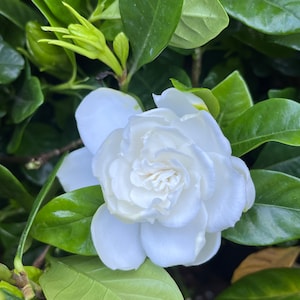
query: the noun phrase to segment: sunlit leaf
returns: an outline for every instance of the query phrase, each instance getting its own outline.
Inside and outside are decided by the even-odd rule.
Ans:
[[[218,35],[223,29],[227,27],[229,20],[228,16],[224,9],[218,0],[204,0],[200,1],[196,0],[185,0],[183,3],[182,14],[180,20],[173,36],[170,42],[170,46],[187,49],[190,49],[202,46]]]
[[[175,283],[164,269],[154,265],[148,259],[138,270],[128,271],[113,271],[104,266],[98,257],[88,257],[72,256],[58,259],[51,258],[49,268],[44,275],[41,276],[40,283],[47,299],[56,300],[69,300],[78,299],[87,300],[91,299],[114,300],[138,300],[142,299],[146,300],[159,299],[163,300],[167,299],[178,300],[184,299]]]
[[[227,136],[231,143],[234,155],[240,156],[266,142],[275,141],[290,145],[300,146],[300,103],[286,99],[269,99],[259,103],[250,108],[237,118],[224,129],[224,134]]]
[[[92,218],[96,211],[103,202],[100,186],[93,186],[69,192],[55,198],[46,204],[39,212],[35,220],[30,234],[36,239],[43,242],[57,247],[75,254],[88,255],[95,255],[96,253],[91,239],[90,226]]]
[[[234,71],[215,87],[212,90],[213,95],[218,99],[220,106],[220,112],[218,116],[217,120],[221,127],[225,127],[238,117],[249,108],[253,105],[251,96],[246,83],[238,71]]]
[[[143,65],[155,59],[168,44],[174,32],[180,18],[183,0],[146,0],[142,1],[134,0],[120,0],[119,3],[120,11],[125,33],[129,40],[132,47],[133,55],[133,63],[131,69],[131,73],[133,73]],[[172,6],[172,11],[169,10]]]
[[[247,25],[257,30],[270,34],[288,34],[300,32],[300,18],[299,1],[294,1],[278,0],[274,1],[262,0],[242,1],[228,0],[221,0],[221,2],[229,14]]]
[[[234,300],[232,299],[255,300],[267,299],[270,300],[295,300],[300,298],[300,284],[299,280],[300,274],[300,269],[295,269],[284,268],[280,269],[271,269],[265,270],[252,274],[241,279],[221,293],[215,300]]]
[[[232,282],[236,281],[243,277],[252,273],[266,269],[275,268],[292,267],[296,260],[298,256],[300,251],[300,247],[290,247],[284,248],[274,247],[270,247],[251,254],[245,259],[242,262],[235,270],[232,277]]]
[[[252,208],[243,214],[242,218],[237,222],[233,228],[228,229],[223,232],[224,237],[239,244],[250,245],[271,245],[300,238],[300,179],[279,172],[263,170],[252,170],[251,175],[254,182],[256,190],[256,199]]]

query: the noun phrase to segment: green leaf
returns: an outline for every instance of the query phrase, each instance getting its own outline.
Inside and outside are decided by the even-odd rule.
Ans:
[[[210,90],[206,88],[193,88],[186,86],[177,80],[173,78],[172,77],[171,81],[174,87],[179,90],[181,91],[190,92],[201,98],[203,100],[209,111],[213,116],[215,119],[218,115],[220,110],[220,106],[218,100],[214,95],[211,90]]]
[[[254,169],[268,169],[285,173],[300,178],[300,147],[296,147],[283,144],[272,142],[266,144],[262,151],[260,152],[258,157],[252,167]]]
[[[8,19],[22,30],[24,30],[26,23],[31,20],[36,20],[41,21],[43,20],[40,14],[37,13],[36,10],[32,9],[31,7],[27,5],[23,2],[18,0],[1,0],[0,3],[0,14],[7,18]]]
[[[187,85],[190,84],[190,80],[188,76],[184,70],[176,65],[170,64],[166,62],[161,62],[160,57],[154,62],[145,66],[137,72],[130,83],[129,87],[129,91],[136,95],[141,99],[146,110],[150,109],[155,107],[152,96],[152,93],[159,94],[164,90],[172,86],[169,78],[175,78]],[[157,72],[159,72],[159,77],[157,77]]]
[[[7,43],[0,39],[0,84],[7,84],[15,80],[19,75],[24,66],[24,60],[22,56],[16,51],[7,44]]]
[[[154,265],[148,259],[138,270],[130,271],[113,271],[104,266],[101,262],[98,257],[88,257],[72,256],[58,259],[50,258],[50,267],[40,279],[40,283],[47,299],[55,300],[90,299],[115,300],[138,300],[142,299],[147,300],[158,299],[165,300],[163,299],[182,300],[183,298],[178,288],[175,283],[164,269]]]
[[[216,300],[236,300],[241,299],[245,300],[249,299],[253,300],[257,299],[264,300],[294,300],[300,298],[300,285],[299,281],[300,273],[300,269],[284,268],[279,269],[267,269],[244,277],[228,288],[217,297]]]
[[[287,47],[291,48],[297,51],[300,51],[300,33],[296,33],[296,34],[283,35],[279,36],[271,36],[270,39],[273,43]]]
[[[238,117],[249,108],[253,105],[251,96],[246,83],[243,78],[238,71],[234,71],[215,87],[212,90],[213,95],[219,100],[220,108],[220,112],[217,120],[221,127],[223,128],[230,124],[234,120]]]
[[[130,71],[130,76],[143,65],[150,62],[155,59],[168,44],[175,30],[180,18],[183,0],[147,0],[143,1],[135,0],[120,0],[119,7],[125,33],[129,40],[132,48],[133,56],[133,64]],[[170,11],[171,6],[172,10]]]
[[[279,172],[263,170],[253,170],[251,174],[256,190],[256,198],[255,203],[251,209],[246,212],[234,227],[222,232],[225,238],[240,244],[251,245],[269,245],[283,242],[300,238],[300,203],[299,199],[300,191],[300,179]]]
[[[282,35],[300,32],[300,18],[299,1],[294,1],[278,0],[274,1],[262,0],[242,1],[228,0],[221,0],[222,3],[228,13],[233,17],[244,23],[248,26],[265,33],[275,35]]]
[[[14,123],[20,123],[33,114],[37,110],[39,106],[43,104],[44,98],[41,87],[39,79],[36,77],[29,76],[31,77],[26,78],[23,85],[15,99],[15,102],[12,108],[11,115],[12,113],[12,119]]]
[[[28,211],[30,210],[33,202],[33,200],[32,196],[28,193],[24,187],[20,182],[8,169],[1,165],[0,166],[0,194],[2,198],[6,198],[15,200],[16,201],[23,207]]]
[[[286,99],[278,99],[274,98],[260,102],[249,109],[236,119],[228,126],[224,129],[224,133],[231,143],[234,156],[240,156],[262,144],[269,141],[275,141],[290,145],[300,146],[300,104],[294,101]]]
[[[34,238],[45,243],[52,245],[72,253],[84,255],[95,255],[96,253],[91,239],[90,226],[92,218],[96,211],[103,202],[103,197],[101,191],[100,186],[96,186],[79,189],[62,195],[55,198],[45,205],[39,212],[34,222],[31,234]]]
[[[7,300],[20,300],[24,299],[22,292],[15,286],[9,283],[4,281],[0,281],[0,299]]]
[[[224,9],[218,0],[204,0],[200,1],[196,0],[185,0],[183,3],[182,14],[180,20],[173,36],[170,42],[170,46],[187,49],[199,47],[210,41],[220,33],[223,29],[227,27],[229,20],[228,16]]]
[[[296,88],[290,87],[286,87],[288,88],[280,89],[270,89],[268,92],[268,97],[271,98],[286,98],[290,99],[297,100],[298,96],[298,92]]]

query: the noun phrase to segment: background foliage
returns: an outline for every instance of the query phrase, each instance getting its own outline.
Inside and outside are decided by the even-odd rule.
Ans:
[[[77,299],[82,285],[90,291],[79,298],[96,299],[101,293],[104,299],[136,299],[146,295],[150,299],[170,299],[195,298],[207,288],[201,274],[201,268],[213,273],[212,282],[219,276],[223,280],[221,285],[209,283],[215,289],[201,296],[221,299],[296,299],[300,296],[299,269],[293,268],[298,254],[282,254],[281,249],[297,249],[300,235],[300,27],[300,5],[299,1],[277,0],[268,1],[200,0],[142,0],[69,0],[65,1],[104,34],[107,43],[122,64],[123,76],[115,76],[103,61],[77,54],[71,49],[37,41],[52,40],[65,41],[60,33],[42,30],[41,26],[67,27],[79,22],[61,1],[39,0],[1,0],[0,7],[0,258],[0,299],[42,299],[43,292],[48,299]],[[119,88],[138,97],[145,109],[154,108],[151,93],[159,93],[173,85],[182,90],[192,91],[204,100],[232,145],[234,155],[241,156],[252,170],[251,174],[257,190],[256,204],[245,214],[235,227],[224,232],[224,239],[220,253],[211,263],[193,270],[179,267],[168,270],[179,286],[181,293],[166,271],[153,265],[148,261],[136,272],[121,273],[108,270],[94,256],[95,252],[89,236],[89,224],[96,209],[103,201],[99,188],[89,188],[64,194],[54,177],[60,155],[81,145],[74,119],[74,112],[84,95],[100,86]],[[267,263],[259,256],[259,263],[250,260],[250,266],[255,264],[255,272],[249,270],[228,288],[233,271],[248,253],[260,254],[261,248],[271,249],[270,245],[275,245],[274,252],[263,257],[272,257]],[[127,35],[130,47],[128,61],[125,40],[117,42],[116,36],[122,31]],[[228,259],[228,253],[236,253],[236,260]],[[138,277],[141,281],[138,289],[135,284]],[[48,254],[45,269],[44,261],[46,250]]]

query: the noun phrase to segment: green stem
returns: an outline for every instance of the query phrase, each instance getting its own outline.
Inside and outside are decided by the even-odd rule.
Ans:
[[[29,215],[28,220],[22,233],[20,240],[15,257],[14,262],[14,266],[15,270],[19,273],[25,273],[25,270],[22,261],[24,250],[25,244],[30,230],[32,226],[34,220],[38,212],[40,207],[51,188],[54,181],[56,177],[56,174],[64,158],[64,156],[63,156],[56,165],[42,188],[34,201],[32,209]]]

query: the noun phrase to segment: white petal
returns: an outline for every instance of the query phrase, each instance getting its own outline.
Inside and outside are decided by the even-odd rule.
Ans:
[[[95,185],[99,185],[99,182],[96,177],[93,176],[92,169],[92,155],[87,148],[83,147],[70,153],[71,154],[67,155],[57,173],[57,176],[61,184],[66,192],[85,187]]]
[[[202,110],[196,114],[188,116],[182,118],[182,122],[177,126],[184,134],[195,142],[203,151],[208,152],[214,152],[225,155],[231,155],[231,147],[229,142],[227,138],[225,137],[215,119],[206,111]]]
[[[185,226],[180,228],[172,228],[161,225],[157,222],[153,224],[147,223],[141,224],[141,233],[142,243],[147,255],[152,262],[162,267],[168,267],[176,265],[188,264],[196,259],[201,248],[203,248],[205,241],[205,230],[207,217],[205,210],[202,209],[196,218],[195,218]]]
[[[255,199],[255,193],[256,195],[255,188],[255,187],[251,177],[250,174],[249,170],[245,163],[240,159],[236,157],[232,157],[232,162],[234,166],[234,168],[240,172],[244,177],[246,182],[246,203],[244,208],[244,212],[251,208],[254,203]]]
[[[204,104],[203,100],[191,93],[187,92],[183,92],[178,90],[174,88],[169,88],[164,91],[161,95],[157,95],[153,94],[153,96],[156,106],[160,108],[166,108],[170,109],[174,112],[180,117],[187,114],[193,114],[199,111],[196,107],[207,109],[206,105]]]
[[[205,243],[203,247],[194,261],[184,265],[189,266],[193,266],[205,263],[206,262],[212,258],[218,251],[220,247],[221,243],[221,232],[211,233],[206,232],[205,237]]]
[[[140,237],[140,227],[139,223],[128,224],[121,221],[109,213],[106,205],[102,205],[97,211],[92,220],[91,229],[92,239],[96,250],[100,258],[105,265],[111,269],[116,270],[116,269],[125,270],[137,269],[143,262],[146,256],[141,244]]]
[[[75,115],[79,132],[82,139],[86,147],[94,154],[111,132],[119,128],[123,128],[127,123],[129,117],[142,111],[136,100],[132,97],[117,90],[106,88],[100,88],[88,94],[83,100],[77,109]]]
[[[225,157],[214,153],[210,153],[210,157],[214,163],[215,172],[216,176],[215,189],[214,193],[211,198],[204,202],[208,213],[208,232],[217,232],[233,226],[240,218],[247,202],[247,196],[246,181],[244,175],[234,168],[232,161],[232,157]]]

